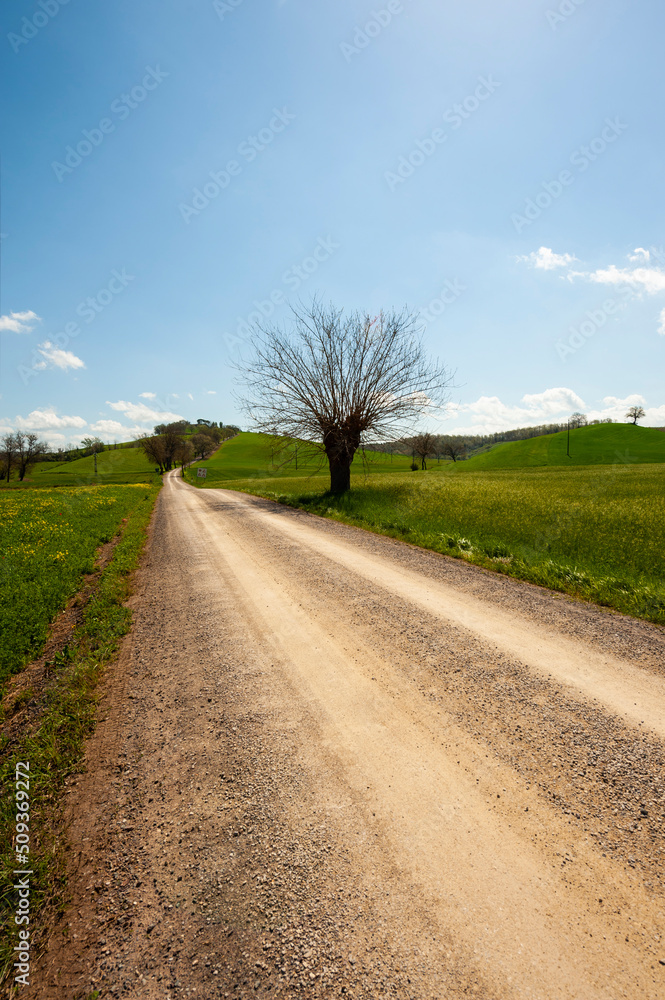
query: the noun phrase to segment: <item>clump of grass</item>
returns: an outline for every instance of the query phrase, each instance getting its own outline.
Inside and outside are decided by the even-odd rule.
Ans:
[[[32,701],[35,696],[35,692],[33,686],[27,687],[19,693],[12,703],[9,712],[9,714],[13,716]]]

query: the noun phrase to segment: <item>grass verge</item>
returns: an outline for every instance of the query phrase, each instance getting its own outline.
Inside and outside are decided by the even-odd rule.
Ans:
[[[58,834],[59,804],[66,777],[77,769],[82,757],[86,739],[94,729],[98,681],[118,650],[120,641],[130,628],[132,614],[125,604],[130,592],[132,571],[138,566],[157,492],[150,490],[133,509],[111,561],[102,574],[97,591],[86,607],[82,623],[42,700],[41,710],[35,723],[10,743],[4,737],[0,752],[0,823],[2,879],[0,906],[0,984],[10,988],[13,975],[14,950],[18,930],[14,920],[18,904],[18,894],[14,888],[13,871],[17,868],[31,869],[29,926],[32,961],[44,942],[50,918],[63,909],[66,881],[62,846]],[[29,864],[17,862],[15,839],[16,828],[15,771],[17,761],[29,761],[30,779]]]
[[[38,653],[47,638],[49,624],[71,596],[79,591],[82,575],[93,572],[96,552],[101,544],[115,538],[121,525],[155,488],[146,483],[118,486],[98,485],[56,489],[35,489],[0,493],[0,579],[4,600],[0,605],[0,630],[4,639],[0,646],[0,687]]]

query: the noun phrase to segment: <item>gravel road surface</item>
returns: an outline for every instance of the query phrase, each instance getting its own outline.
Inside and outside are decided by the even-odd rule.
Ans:
[[[405,544],[242,494],[193,488],[170,474],[158,502],[147,554],[132,601],[135,626],[107,683],[84,774],[68,790],[71,903],[25,996],[154,998],[221,997],[495,998],[499,1000],[650,1000],[665,996],[663,821],[665,814],[665,630]]]

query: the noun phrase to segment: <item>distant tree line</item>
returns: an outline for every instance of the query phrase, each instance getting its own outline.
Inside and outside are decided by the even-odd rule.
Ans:
[[[18,431],[4,435],[0,441],[0,481],[8,480],[15,474],[21,482],[36,462],[65,463],[93,455],[96,464],[97,455],[107,450],[140,446],[149,458],[162,471],[172,468],[176,461],[188,462],[195,458],[202,458],[214,451],[220,442],[234,436],[241,430],[237,427],[200,418],[193,424],[183,421],[155,426],[153,435],[144,435],[137,441],[107,444],[98,437],[84,437],[79,447],[53,449],[35,433]]]
[[[558,433],[567,429],[569,422],[545,424],[519,428],[482,435],[440,435],[424,432],[397,440],[387,444],[377,444],[365,445],[366,450],[384,451],[412,457],[412,468],[426,469],[427,458],[436,458],[437,462],[442,458],[455,462],[463,460],[482,449],[499,443],[529,439],[535,437]],[[571,417],[569,423],[571,428],[601,424],[613,423],[612,418],[588,420],[585,414],[575,412]],[[633,418],[633,414],[629,412],[626,416]]]

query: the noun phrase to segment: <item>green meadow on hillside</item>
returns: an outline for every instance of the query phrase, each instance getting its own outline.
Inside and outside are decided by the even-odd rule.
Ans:
[[[92,455],[69,462],[42,462],[35,465],[21,484],[15,479],[1,485],[5,488],[28,488],[36,486],[64,486],[87,485],[96,483],[109,485],[127,483],[158,483],[160,478],[155,472],[154,466],[150,463],[141,449],[130,446],[124,446],[99,453],[97,457],[97,476],[94,472],[94,459]]]
[[[317,454],[304,443],[298,447],[298,468],[295,462],[295,445],[290,445],[285,451],[278,451],[275,438],[264,434],[244,432],[223,443],[213,456],[192,466],[192,470],[201,467],[207,470],[206,480],[198,479],[195,471],[190,471],[187,478],[202,487],[214,487],[229,480],[244,479],[268,479],[285,477],[303,479],[327,474],[327,464],[324,456]],[[392,455],[385,453],[367,452],[365,465],[361,454],[356,455],[352,468],[357,474],[408,470],[412,459],[403,455]]]
[[[626,464],[665,462],[665,433],[653,428],[646,428],[629,424],[600,424],[570,429],[570,456],[566,455],[568,435],[566,431],[555,434],[499,444],[463,463],[464,468],[474,471],[545,466],[570,466]]]

